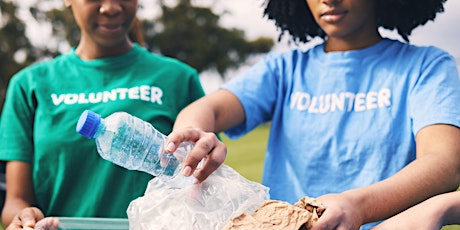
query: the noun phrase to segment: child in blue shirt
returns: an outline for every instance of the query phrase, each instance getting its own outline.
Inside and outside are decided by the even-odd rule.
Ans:
[[[378,28],[396,29],[406,41],[413,29],[432,19],[443,10],[443,1],[421,0],[404,1],[372,0],[310,0],[302,1],[268,0],[265,11],[266,15],[275,22],[282,32],[290,34],[295,42],[306,42],[315,37],[322,37],[325,42],[305,51],[294,50],[280,54],[270,54],[246,72],[223,85],[221,89],[193,103],[180,113],[166,147],[172,152],[181,141],[192,141],[196,145],[186,160],[183,175],[193,175],[201,182],[225,160],[226,148],[213,134],[223,131],[232,138],[237,138],[266,122],[271,122],[262,183],[270,188],[271,199],[293,202],[305,196],[315,197],[328,207],[313,229],[368,229],[376,223],[400,212],[434,195],[455,190],[460,182],[460,82],[454,59],[448,53],[435,47],[420,47],[382,37]],[[196,171],[196,166],[202,158],[206,159],[204,166]]]

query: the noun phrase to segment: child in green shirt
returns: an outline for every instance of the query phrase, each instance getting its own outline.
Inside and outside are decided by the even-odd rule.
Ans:
[[[0,123],[1,129],[0,160],[6,160],[7,193],[2,215],[3,224],[12,228],[34,227],[36,222],[46,216],[127,218],[126,210],[130,202],[144,193],[148,181],[152,179],[151,175],[142,172],[130,171],[104,160],[98,155],[95,142],[75,133],[75,127],[80,114],[88,108],[105,116],[117,111],[124,111],[151,123],[164,134],[169,134],[177,115],[182,108],[204,95],[196,70],[187,65],[176,60],[150,53],[128,35],[132,33],[138,7],[138,0],[120,1],[100,1],[66,0],[64,4],[72,10],[75,19],[81,30],[81,40],[76,48],[49,61],[39,63],[24,69],[15,75],[10,81]]]

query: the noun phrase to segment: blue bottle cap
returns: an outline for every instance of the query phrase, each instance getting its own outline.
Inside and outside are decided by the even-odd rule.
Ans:
[[[93,138],[97,130],[101,120],[101,115],[98,114],[89,110],[85,110],[81,115],[78,121],[76,128],[76,132],[89,139]]]

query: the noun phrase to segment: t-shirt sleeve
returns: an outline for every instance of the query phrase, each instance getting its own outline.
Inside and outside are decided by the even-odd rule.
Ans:
[[[238,76],[221,86],[222,89],[225,89],[235,94],[240,101],[245,111],[245,122],[226,131],[225,134],[230,138],[235,139],[240,137],[252,130],[261,124],[271,120],[276,101],[279,88],[279,77],[277,73],[278,59],[275,53],[271,53],[266,57],[264,58],[244,73]]]
[[[448,124],[460,127],[460,79],[454,58],[447,53],[436,48],[430,46],[423,64],[420,76],[414,84],[409,95],[410,116],[413,122],[413,129],[414,135],[424,127],[435,124]]]
[[[14,160],[31,162],[33,157],[33,119],[34,110],[31,90],[26,86],[31,84],[25,82],[28,80],[25,75],[20,72],[11,79],[7,89],[6,98],[0,120],[0,160]]]
[[[198,73],[196,71],[192,71],[191,77],[190,80],[190,88],[189,90],[191,95],[190,96],[191,102],[192,102],[204,96],[205,94],[204,90],[201,84]]]

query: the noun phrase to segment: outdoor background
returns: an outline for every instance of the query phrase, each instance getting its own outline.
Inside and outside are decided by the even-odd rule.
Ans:
[[[267,37],[272,39],[276,42],[274,47],[270,50],[277,52],[282,52],[294,48],[298,48],[305,49],[317,43],[317,39],[311,43],[298,46],[293,45],[289,45],[289,40],[287,36],[283,36],[281,41],[277,42],[279,34],[273,22],[263,16],[263,10],[264,0],[234,0],[230,1],[218,0],[190,0],[194,6],[207,7],[211,8],[213,12],[220,16],[218,23],[223,27],[240,29],[244,31],[244,35],[249,41],[261,37]],[[458,67],[460,64],[460,46],[457,41],[460,36],[460,13],[460,0],[448,0],[445,4],[445,12],[439,14],[434,22],[430,21],[425,25],[414,30],[410,38],[410,43],[418,45],[433,45],[441,48],[449,52],[456,58]],[[26,34],[31,39],[33,46],[45,46],[50,44],[51,29],[49,25],[34,20],[30,13],[24,10],[28,6],[41,2],[63,2],[60,0],[5,0],[15,2],[23,9],[18,14],[19,17],[24,19],[28,22],[26,26]],[[264,55],[255,55],[241,63],[237,69],[228,70],[224,76],[213,70],[206,70],[201,73],[202,82],[207,92],[210,92],[214,90],[225,81],[243,71],[249,66],[260,59]],[[140,13],[141,18],[152,21],[161,14],[161,8],[159,2],[172,5],[179,0],[138,0],[143,7]],[[401,39],[394,31],[382,31],[384,35],[396,39]],[[52,6],[57,4],[47,4]]]
[[[445,5],[445,12],[438,15],[434,22],[428,22],[425,26],[415,29],[410,37],[411,43],[418,45],[433,45],[443,49],[450,53],[456,58],[458,67],[460,67],[460,46],[458,39],[460,36],[460,0],[448,0]],[[230,140],[223,134],[223,140],[228,146],[228,152],[226,164],[232,167],[248,179],[258,182],[261,180],[261,171],[263,167],[264,152],[266,147],[269,125],[263,125],[242,138],[237,140]],[[245,29],[249,36],[269,36],[278,39],[278,33],[272,22],[262,17],[263,10],[260,6],[263,1],[257,0],[236,0],[232,1],[222,1],[222,7],[233,9],[234,15],[226,16],[224,21],[225,25],[234,26]],[[296,47],[288,44],[287,39],[284,38],[281,42],[277,43],[273,49],[276,52],[281,52]],[[214,80],[211,84],[206,85],[209,91],[214,90],[221,82],[216,78],[210,78]],[[383,31],[383,34],[391,38],[400,39],[398,35],[390,31]],[[443,230],[460,230],[460,226],[443,227]],[[298,48],[304,49],[309,47],[315,43],[304,45]],[[238,71],[243,71],[248,67],[244,66]]]
[[[263,8],[264,0],[192,0],[193,6],[209,7],[217,16],[218,25],[229,30],[236,29],[241,30],[245,33],[241,35],[249,41],[255,40],[262,37],[269,38],[275,42],[269,51],[278,52],[283,52],[293,48],[306,49],[318,43],[318,39],[310,43],[298,46],[289,43],[286,36],[282,37],[281,41],[277,41],[279,34],[272,22],[263,17]],[[417,28],[409,38],[412,44],[421,45],[433,45],[441,48],[449,52],[456,58],[458,67],[460,64],[460,45],[458,45],[458,37],[460,37],[460,0],[448,0],[445,6],[445,12],[438,15],[435,22],[429,22],[424,26]],[[230,166],[250,180],[260,182],[263,168],[263,162],[269,127],[269,123],[259,127],[241,139],[231,140],[222,134],[223,141],[228,145],[228,156],[225,163]],[[62,0],[1,0],[0,4],[7,2],[13,2],[19,6],[15,15],[25,21],[25,36],[30,39],[31,45],[37,48],[49,46],[51,42],[52,26],[36,20],[26,8],[40,2],[44,3],[53,2],[62,3]],[[230,68],[220,72],[213,68],[204,68],[200,75],[204,87],[207,93],[214,91],[225,81],[237,75],[264,56],[265,51],[262,49],[258,51],[246,51],[252,55],[246,56],[243,62],[238,63],[237,68]],[[160,0],[139,0],[143,6],[143,10],[140,16],[145,20],[154,21],[161,13]],[[0,8],[0,59],[4,48],[3,43],[7,34],[4,29],[6,15],[2,13],[4,9]],[[401,39],[397,34],[391,31],[381,31],[384,35],[392,38]],[[174,5],[175,0],[164,0],[165,5]],[[71,47],[62,45],[59,52],[65,52]],[[191,39],[185,35],[177,44]],[[15,53],[15,58],[21,59],[22,52]],[[7,66],[0,64],[0,73],[4,71]],[[0,86],[5,87],[7,82],[0,79]],[[46,7],[51,8],[52,4]]]
[[[458,40],[460,36],[460,0],[448,0],[445,4],[445,12],[438,14],[435,21],[430,21],[425,25],[414,30],[412,34],[409,38],[412,44],[421,45],[434,45],[447,51],[455,57],[457,61],[457,66],[460,66],[460,46]],[[240,28],[244,30],[249,38],[255,38],[259,36],[265,36],[273,38],[276,42],[279,34],[273,22],[263,17],[263,10],[262,6],[265,0],[234,0],[230,1],[218,0],[214,7],[217,13],[226,9],[232,14],[226,14],[220,19],[224,26]],[[305,49],[317,43],[319,41],[314,41],[309,44],[298,46],[288,44],[288,37],[284,37],[281,41],[276,43],[272,50],[276,52],[282,52],[294,48],[298,48]],[[222,83],[221,79],[212,76],[208,77],[208,73],[203,74],[203,82],[208,91],[214,90],[218,85]],[[395,32],[382,30],[383,35],[392,38],[402,40]],[[211,1],[208,0],[200,0],[195,2],[205,5]],[[235,71],[234,74],[244,71],[249,66],[243,65],[239,71]],[[253,62],[258,60],[261,56],[249,60]]]

